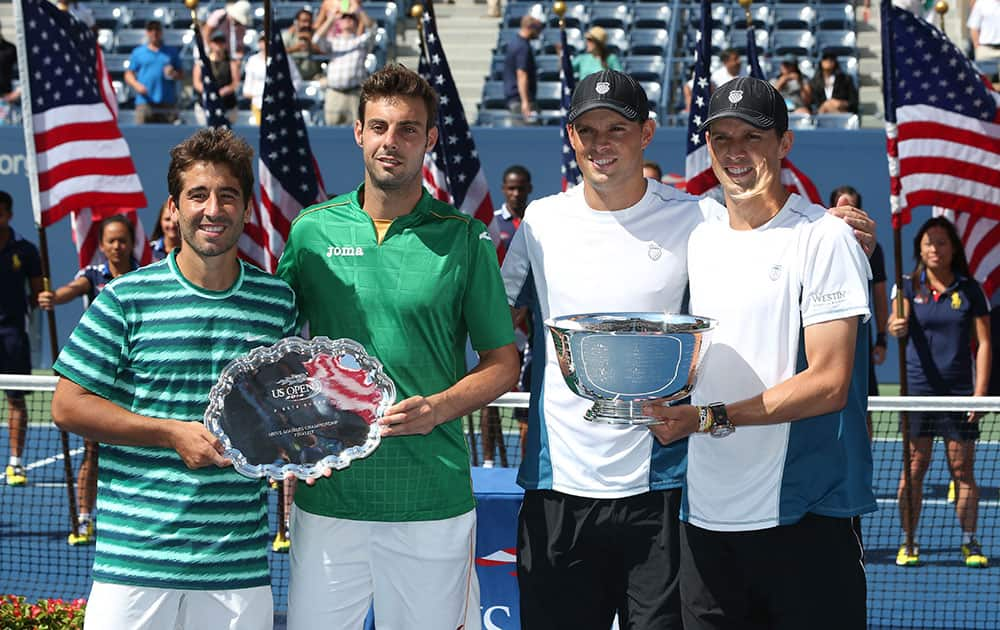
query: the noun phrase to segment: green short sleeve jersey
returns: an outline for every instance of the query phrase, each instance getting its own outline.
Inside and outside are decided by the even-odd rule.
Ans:
[[[424,193],[413,211],[393,221],[380,245],[373,222],[358,202],[361,189],[304,210],[293,225],[277,272],[295,291],[301,318],[308,323],[311,335],[354,339],[380,360],[398,388],[397,401],[415,395],[431,395],[449,388],[465,375],[465,347],[467,336],[476,350],[492,350],[513,342],[512,324],[499,271],[496,252],[483,224]],[[296,505],[310,513],[348,519],[378,521],[409,521],[451,518],[474,508],[469,469],[469,454],[459,419],[441,424],[426,436],[387,437],[373,454],[309,488],[300,483],[295,497]]]
[[[173,252],[165,260],[122,276],[107,285],[83,316],[54,365],[57,374],[130,411],[149,417],[201,422],[212,386],[227,363],[259,346],[272,344],[296,331],[295,295],[283,281],[242,263],[238,279],[228,291],[209,291],[191,284],[179,273]],[[119,584],[168,589],[220,590],[269,585],[267,550],[268,535],[263,482],[242,477],[232,467],[189,469],[174,450],[101,444],[99,458],[99,486],[97,508],[101,518],[93,570],[94,580]]]

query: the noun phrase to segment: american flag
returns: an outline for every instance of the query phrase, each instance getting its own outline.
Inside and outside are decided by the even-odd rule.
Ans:
[[[219,87],[216,82],[209,58],[206,53],[199,28],[193,25],[194,36],[197,52],[196,63],[200,65],[202,82],[201,105],[205,113],[207,127],[229,128],[229,121],[223,108],[221,96],[218,91]]]
[[[324,201],[327,197],[319,170],[312,153],[305,122],[299,109],[280,29],[272,23],[264,90],[262,99],[258,169],[260,182],[261,203],[245,230],[240,242],[241,251],[268,271],[274,271],[282,252],[293,220],[303,208]]]
[[[39,204],[34,210],[36,223],[43,227],[53,224],[73,211],[88,208],[101,217],[148,205],[128,147],[118,127],[116,118],[101,92],[101,86],[106,80],[105,73],[99,71],[98,45],[94,33],[84,24],[46,0],[16,0],[23,23],[18,30],[24,36],[21,77],[28,77],[24,100],[26,141],[29,157],[36,165]]]
[[[694,64],[694,74],[691,92],[691,100],[688,123],[687,148],[685,165],[686,191],[692,194],[704,194],[716,186],[718,182],[711,168],[710,156],[704,142],[704,133],[699,131],[700,126],[707,116],[711,88],[710,79],[711,48],[710,44],[711,14],[711,3],[707,0],[701,0],[701,25]]]
[[[960,50],[937,27],[884,0],[882,6],[883,89],[890,177],[890,185],[893,226],[897,228],[909,222],[912,208],[924,205],[954,209],[995,220],[1000,219],[1000,170],[996,166],[1000,157],[1000,96]]]
[[[471,215],[488,225],[493,217],[493,209],[486,177],[481,165],[470,128],[442,46],[436,28],[431,1],[427,1],[422,19],[425,44],[421,55],[418,70],[437,92],[439,96],[438,127],[439,139],[432,151],[425,156],[423,170],[424,183],[433,196],[452,205],[464,213]]]
[[[711,48],[710,44],[711,24],[710,2],[702,1],[702,22],[696,55],[694,84],[692,88],[692,99],[688,127],[686,170],[686,191],[693,194],[704,194],[718,186],[718,181],[711,168],[710,157],[704,142],[704,133],[699,133],[698,128],[707,115],[711,89],[710,78]],[[814,203],[823,203],[816,187],[811,180],[786,157],[782,161],[780,178],[786,189],[807,198]],[[753,77],[763,80],[767,80],[760,66],[755,37],[755,30],[751,24],[747,29],[747,64]]]
[[[567,132],[567,117],[570,107],[575,84],[575,80],[572,67],[571,54],[567,41],[565,29],[561,25],[560,30],[561,51],[560,66],[561,96],[560,112],[561,116],[560,134],[562,151],[561,164],[561,182],[563,191],[581,183],[582,176],[576,161],[575,152],[570,143]]]

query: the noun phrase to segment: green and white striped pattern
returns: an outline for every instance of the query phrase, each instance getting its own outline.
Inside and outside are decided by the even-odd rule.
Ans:
[[[258,346],[269,345],[295,332],[296,314],[293,293],[283,281],[244,264],[239,278],[227,292],[213,292],[194,286],[182,277],[172,254],[163,261],[125,275],[109,284],[85,313],[53,368],[62,376],[141,416],[200,422],[207,404],[209,391],[226,363]],[[174,450],[168,449],[100,445],[98,504],[99,530],[92,578],[105,582],[172,589],[238,589],[268,584],[266,503],[263,483],[240,476],[231,468],[189,470]]]

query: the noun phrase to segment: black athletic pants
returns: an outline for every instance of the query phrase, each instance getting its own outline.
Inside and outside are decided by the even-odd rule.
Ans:
[[[620,499],[590,499],[544,490],[527,491],[519,514],[517,552],[517,565],[520,596],[521,626],[523,630],[608,630],[617,612],[622,630],[680,630],[679,574],[679,512],[681,489],[645,493]]]
[[[705,530],[687,523],[681,524],[681,590],[683,621],[686,630],[738,630],[748,629],[791,630],[863,630],[866,626],[866,579],[862,559],[862,549],[850,518],[833,518],[808,514],[796,524],[755,531],[739,532],[721,532]]]

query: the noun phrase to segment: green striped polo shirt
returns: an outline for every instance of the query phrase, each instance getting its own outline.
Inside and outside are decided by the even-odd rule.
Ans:
[[[466,374],[465,349],[467,337],[477,351],[495,349],[513,342],[513,328],[493,244],[482,223],[431,197],[426,191],[412,212],[394,219],[380,244],[372,220],[359,204],[358,190],[304,210],[294,222],[277,273],[294,288],[301,318],[308,322],[311,334],[355,339],[380,360],[397,387],[397,401],[415,395],[429,396],[451,387]],[[450,518],[474,509],[468,452],[460,419],[441,424],[425,436],[400,436],[384,439],[372,455],[308,487],[300,483],[294,500],[299,507],[314,514],[367,521],[411,521]]]
[[[200,422],[208,403],[208,393],[226,364],[257,346],[269,345],[296,332],[294,295],[283,281],[243,263],[237,280],[229,290],[216,292],[195,286],[182,276],[172,253],[164,260],[122,276],[108,284],[83,316],[54,365],[55,372],[86,389],[130,411],[150,417]],[[244,478],[232,468],[206,467],[190,471],[175,451],[163,448],[146,448],[100,444],[97,510],[100,521],[93,572],[94,581],[169,589],[226,590],[268,585],[266,500],[263,481]]]

